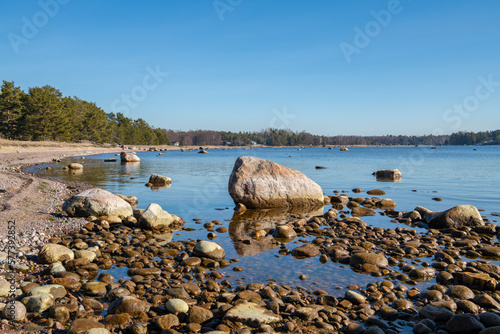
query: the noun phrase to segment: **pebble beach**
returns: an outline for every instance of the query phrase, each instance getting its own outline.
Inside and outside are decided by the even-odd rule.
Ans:
[[[255,243],[270,237],[279,249],[280,256],[317,259],[317,267],[333,261],[359,274],[375,277],[377,281],[361,287],[354,282],[336,287],[342,292],[340,298],[323,291],[276,283],[272,281],[246,284],[232,284],[219,270],[233,264],[235,270],[246,270],[237,266],[238,259],[226,258],[224,250],[208,235],[229,232],[218,220],[203,225],[207,233],[206,240],[168,240],[166,233],[185,228],[182,218],[176,217],[174,223],[153,231],[140,224],[144,209],[136,210],[128,217],[108,216],[81,218],[68,217],[61,204],[72,196],[93,187],[86,184],[33,177],[18,166],[4,166],[1,175],[1,196],[9,196],[3,203],[20,205],[27,197],[32,206],[43,205],[45,210],[33,210],[37,215],[16,215],[16,235],[13,246],[9,245],[8,228],[2,229],[3,269],[0,293],[3,309],[2,332],[77,333],[332,333],[494,333],[500,329],[500,298],[496,292],[500,267],[490,262],[500,259],[500,245],[496,237],[498,229],[494,223],[474,212],[467,216],[483,222],[474,226],[428,226],[433,222],[426,218],[431,212],[416,203],[414,211],[396,211],[391,200],[375,190],[369,198],[356,195],[361,189],[354,188],[349,194],[338,194],[324,198],[328,208],[324,214],[295,213],[278,219],[264,218],[269,224],[251,228],[243,244]],[[399,224],[386,228],[368,226],[362,219],[374,208],[383,209],[385,214]],[[112,268],[127,268],[128,278],[117,278],[106,271]],[[418,283],[433,280],[437,283],[418,289]],[[310,240],[296,247],[290,240]],[[2,212],[15,212],[23,208],[7,207]],[[15,192],[35,186],[36,191]],[[11,294],[11,282],[15,282],[15,290]],[[418,233],[413,227],[427,228]],[[297,273],[298,279],[306,279],[305,275]],[[9,248],[17,251],[9,255]],[[245,214],[239,221],[244,224]]]

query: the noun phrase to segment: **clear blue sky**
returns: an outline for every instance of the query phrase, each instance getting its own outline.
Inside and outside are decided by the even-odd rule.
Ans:
[[[200,129],[254,131],[270,127],[304,130],[321,135],[365,135],[449,133],[461,130],[478,131],[500,129],[500,2],[495,0],[477,1],[451,0],[352,1],[234,0],[199,1],[119,1],[44,0],[40,1],[3,1],[0,6],[0,80],[14,81],[24,89],[49,84],[61,90],[63,94],[93,101],[107,112],[120,111],[133,118],[141,117],[156,127],[187,130]],[[155,79],[148,74],[158,68],[163,73]]]

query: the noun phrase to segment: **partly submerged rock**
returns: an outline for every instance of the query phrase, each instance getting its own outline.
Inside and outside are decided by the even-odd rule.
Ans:
[[[395,208],[396,206],[396,202],[393,200],[388,198],[384,198],[377,202],[376,201],[376,206],[380,208]]]
[[[200,240],[195,246],[193,250],[193,255],[196,256],[209,258],[214,259],[224,259],[225,255],[225,252],[223,248],[216,243],[210,241]]]
[[[83,169],[83,165],[78,163],[70,163],[68,166],[69,169]]]
[[[283,224],[285,225],[281,225],[277,226],[275,230],[272,234],[274,238],[281,239],[293,239],[297,237],[297,233],[296,232],[291,225],[287,224]]]
[[[155,203],[151,203],[141,216],[139,217],[138,222],[141,226],[152,230],[159,229],[163,227],[168,227],[175,219],[166,211],[161,208],[161,206]]]
[[[140,162],[140,158],[134,153],[121,152],[120,157],[121,161],[124,162]]]
[[[103,216],[120,216],[127,217],[133,215],[132,206],[124,200],[108,191],[98,188],[93,188],[81,192],[65,201],[62,206],[62,208],[69,216],[76,217],[85,217],[94,216],[98,217]]]
[[[402,173],[397,169],[391,169],[387,170],[380,170],[374,173],[377,179],[377,180],[390,181],[399,181],[402,177]]]
[[[173,182],[172,181],[170,177],[154,174],[152,174],[149,179],[148,183],[150,183],[154,186],[164,186],[169,185]]]
[[[484,226],[485,224],[477,208],[471,205],[460,205],[444,211],[438,212],[431,212],[423,214],[424,220],[428,223],[429,227],[434,228],[459,228],[463,226],[475,227],[478,226]]]
[[[296,258],[302,259],[303,258],[309,258],[317,256],[321,254],[319,248],[312,244],[304,244],[306,245],[299,246],[292,250],[292,255]]]
[[[368,253],[362,252],[364,253],[359,253],[353,254],[350,258],[350,265],[353,266],[368,264],[370,264],[376,266],[380,268],[387,268],[388,266],[388,261],[386,257],[382,254],[374,253]]]
[[[296,207],[313,207],[322,206],[324,201],[323,191],[319,185],[300,172],[280,165],[271,161],[247,156],[242,156],[237,159],[230,177],[228,186],[229,192],[235,204],[240,203],[251,209],[277,208]]]

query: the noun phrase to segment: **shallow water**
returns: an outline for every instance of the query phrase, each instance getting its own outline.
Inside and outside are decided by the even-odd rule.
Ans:
[[[315,290],[322,289],[339,296],[343,291],[336,288],[354,284],[362,286],[381,279],[367,275],[357,274],[337,263],[320,264],[318,258],[298,260],[289,255],[278,257],[279,245],[268,240],[256,242],[250,247],[234,240],[245,238],[246,229],[232,221],[234,204],[227,191],[227,184],[235,159],[243,154],[271,160],[302,172],[319,184],[326,195],[332,195],[334,190],[346,191],[355,197],[370,197],[366,193],[352,194],[350,190],[358,186],[365,191],[378,188],[387,192],[384,196],[395,200],[399,211],[411,210],[420,205],[435,211],[447,209],[460,204],[472,204],[482,211],[483,216],[496,223],[497,217],[490,214],[500,211],[500,147],[440,147],[436,150],[425,147],[396,147],[352,148],[347,152],[327,148],[277,149],[272,148],[209,150],[209,154],[199,154],[195,151],[168,151],[159,157],[157,152],[137,152],[142,161],[138,163],[103,162],[105,158],[112,158],[115,154],[109,154],[68,159],[60,163],[32,167],[29,171],[40,175],[90,183],[115,193],[138,196],[139,202],[138,208],[146,208],[150,202],[158,203],[166,210],[183,218],[186,222],[185,226],[195,231],[179,231],[173,234],[174,240],[207,239],[207,230],[203,228],[203,223],[219,219],[231,232],[221,234],[215,239],[226,251],[226,259],[239,258],[239,262],[219,271],[230,277],[229,281],[242,283],[261,282],[272,279],[280,283],[298,285]],[[372,173],[378,169],[399,168],[404,176],[400,182],[377,182]],[[144,186],[152,173],[172,177],[172,187],[154,190]],[[361,217],[368,225],[389,228],[408,227],[390,222],[390,218],[378,214],[372,217]],[[69,163],[82,161],[86,164],[82,172],[67,171],[62,168]],[[125,269],[112,269],[112,274],[117,278],[127,273]],[[302,244],[298,239],[286,244],[290,250]],[[308,278],[302,282],[297,278],[304,273]],[[246,269],[239,272],[232,271],[234,266]],[[314,169],[319,164],[327,169]],[[443,199],[439,202],[432,199],[436,197]],[[46,170],[45,166],[51,166],[52,170]],[[203,221],[195,222],[196,217]]]

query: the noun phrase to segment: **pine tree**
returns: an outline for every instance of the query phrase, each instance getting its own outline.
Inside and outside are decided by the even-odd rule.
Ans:
[[[46,85],[47,86],[30,88],[29,93],[25,100],[26,106],[26,112],[23,118],[23,133],[26,138],[34,140],[64,140],[68,137],[69,121],[67,117],[65,117],[61,92],[53,87]]]
[[[15,86],[13,82],[8,82],[4,80],[1,87],[0,100],[0,134],[7,139],[15,139],[19,134],[19,121],[22,115],[22,101],[24,93],[20,88]]]

